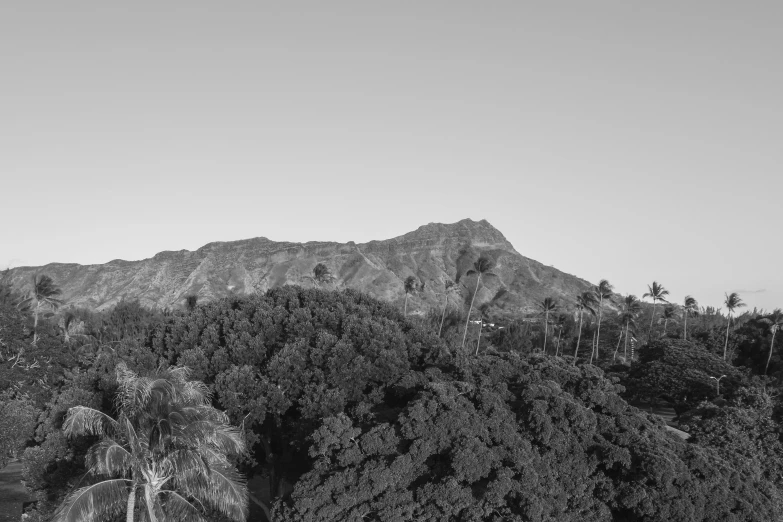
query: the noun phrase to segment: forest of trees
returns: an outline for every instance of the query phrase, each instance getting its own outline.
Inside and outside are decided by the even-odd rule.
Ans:
[[[401,282],[406,300],[399,308],[350,289],[337,289],[327,267],[319,263],[307,284],[201,303],[192,295],[179,310],[151,311],[130,300],[101,313],[67,306],[54,280],[40,274],[21,294],[0,283],[0,468],[12,458],[22,460],[24,484],[36,500],[26,514],[28,521],[177,521],[181,520],[370,521],[772,521],[783,515],[782,356],[774,336],[783,322],[782,312],[744,311],[740,295],[726,294],[725,311],[701,306],[689,295],[680,306],[668,302],[668,290],[655,281],[641,297],[616,295],[607,280],[565,302],[549,297],[537,305],[537,311],[510,320],[495,318],[493,310],[474,301],[476,290],[492,274],[493,260],[483,257],[457,283],[441,281],[442,308],[412,316],[410,298],[424,286],[414,275]],[[673,420],[648,412],[656,407],[674,410]]]

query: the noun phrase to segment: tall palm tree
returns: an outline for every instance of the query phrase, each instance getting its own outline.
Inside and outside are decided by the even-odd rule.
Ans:
[[[653,285],[648,285],[648,292],[643,295],[643,298],[651,297],[653,301],[653,307],[648,335],[648,343],[650,342],[651,338],[656,305],[658,301],[668,302],[665,298],[670,292],[656,281],[651,284]]]
[[[405,299],[404,308],[404,315],[407,316],[407,306],[408,298],[410,294],[416,291],[417,287],[417,279],[413,276],[408,276],[404,282]]]
[[[555,327],[558,331],[558,336],[556,344],[556,351],[555,356],[558,356],[559,350],[561,340],[562,332],[568,320],[568,316],[564,313],[560,313],[555,320]]]
[[[45,275],[39,276],[33,276],[32,283],[33,288],[30,298],[35,304],[33,309],[34,315],[34,335],[33,344],[36,344],[38,339],[37,332],[37,327],[39,318],[39,314],[42,308],[48,308],[54,311],[64,302],[56,297],[62,294],[61,290],[57,287],[49,276]]]
[[[573,365],[576,365],[579,346],[581,339],[583,316],[584,311],[586,310],[595,316],[595,306],[596,302],[594,292],[586,291],[576,297],[576,308],[579,312],[579,318],[578,337],[575,350]]]
[[[669,321],[675,321],[677,316],[677,311],[674,305],[669,304],[664,307],[662,318],[664,319],[664,330],[663,335],[666,336],[667,332],[667,326]]]
[[[481,335],[483,327],[484,320],[487,315],[490,305],[490,303],[485,303],[480,306],[477,309],[479,313],[479,322],[480,320],[479,330],[477,338],[477,343],[475,355],[478,355],[479,351]]]
[[[759,321],[765,324],[769,325],[769,329],[772,334],[772,337],[764,374],[767,375],[769,363],[770,363],[773,350],[776,332],[783,326],[783,312],[780,308],[776,309],[770,314],[760,319]]]
[[[541,314],[544,318],[544,331],[543,352],[546,353],[546,347],[548,327],[549,323],[548,318],[550,313],[554,312],[558,309],[559,305],[556,299],[552,297],[546,297],[542,302],[538,304],[538,305],[541,310]]]
[[[133,522],[137,499],[142,502],[140,518],[152,522],[175,520],[206,521],[213,517],[205,511],[205,506],[233,520],[244,521],[247,516],[248,492],[244,481],[227,457],[246,452],[245,440],[237,429],[229,425],[227,415],[212,407],[209,389],[201,382],[188,380],[189,370],[183,367],[169,368],[149,377],[140,377],[121,362],[116,371],[118,384],[115,405],[118,415],[115,419],[97,410],[82,406],[70,408],[63,426],[65,436],[93,435],[101,438],[88,451],[85,461],[91,475],[105,477],[96,483],[82,487],[69,495],[55,513],[54,522],[97,522],[109,519],[113,520],[124,511],[128,522]]]
[[[462,348],[464,349],[471,314],[476,295],[478,291],[482,276],[496,275],[490,272],[494,267],[494,263],[493,260],[485,256],[481,256],[474,264],[472,269],[467,272],[467,275],[471,275],[476,274],[477,276],[475,289],[472,296],[466,321],[464,335],[463,333]]]
[[[687,340],[687,320],[688,316],[692,315],[694,316],[698,315],[698,311],[699,307],[698,303],[696,299],[689,295],[685,297],[683,304],[683,317],[684,321],[683,332],[683,339]]]
[[[627,295],[622,304],[622,308],[620,314],[620,319],[625,325],[625,332],[624,355],[627,362],[628,354],[627,346],[628,342],[628,336],[631,328],[635,326],[635,320],[641,311],[641,301],[634,295]]]
[[[619,352],[619,348],[622,341],[624,337],[624,329],[622,326],[622,321],[618,313],[618,320],[620,324],[618,339],[615,351],[613,354],[613,362],[616,361],[617,353]]]
[[[442,332],[442,328],[445,320],[446,311],[448,307],[448,300],[451,292],[453,292],[457,287],[453,280],[447,279],[444,284],[444,293],[443,291],[444,301],[442,315],[439,328],[438,337],[440,337]]]
[[[738,308],[746,307],[746,305],[739,296],[738,292],[733,292],[730,294],[725,294],[725,299],[724,304],[727,309],[727,314],[728,318],[725,342],[724,346],[723,359],[726,360],[727,352],[729,329],[731,323],[732,313]]]
[[[613,286],[606,280],[604,279],[600,281],[598,286],[594,288],[595,297],[598,299],[598,320],[596,336],[595,353],[597,359],[599,354],[598,354],[600,339],[600,332],[602,317],[602,309],[603,301],[612,297],[613,293]]]

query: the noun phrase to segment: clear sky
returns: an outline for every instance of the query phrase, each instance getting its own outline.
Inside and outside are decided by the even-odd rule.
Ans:
[[[500,1],[344,2],[67,1],[32,2],[0,1],[0,267],[61,262],[93,263],[147,258],[162,250],[195,249],[208,242],[261,236],[288,241],[328,240],[361,242],[398,236],[427,223],[485,219],[501,230],[521,254],[595,282],[606,277],[620,292],[642,294],[653,280],[663,283],[679,303],[687,292],[706,304],[718,305],[725,291],[739,291],[750,307],[783,307],[779,200],[783,183],[783,2]]]

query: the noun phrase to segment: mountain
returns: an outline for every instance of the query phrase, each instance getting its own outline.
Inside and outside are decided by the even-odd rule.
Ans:
[[[590,287],[588,282],[520,255],[500,232],[485,220],[477,221],[466,219],[453,224],[430,223],[402,236],[386,240],[363,243],[310,242],[304,243],[278,242],[262,237],[238,241],[210,243],[195,251],[164,251],[148,259],[137,261],[116,260],[98,265],[52,263],[41,267],[18,267],[10,270],[3,279],[17,289],[28,290],[34,274],[48,274],[62,290],[64,300],[70,305],[104,310],[124,299],[138,299],[141,304],[152,308],[181,307],[187,295],[196,294],[201,302],[236,294],[245,294],[287,284],[314,285],[308,278],[317,263],[325,263],[336,279],[326,287],[345,287],[358,289],[378,298],[402,304],[404,297],[403,281],[412,274],[425,284],[424,290],[409,297],[408,313],[424,313],[429,307],[440,306],[446,278],[460,283],[461,299],[468,299],[475,287],[475,277],[465,275],[479,255],[487,255],[495,260],[494,276],[484,277],[475,304],[488,303],[500,315],[534,311],[537,303],[549,295],[571,302],[576,294]]]

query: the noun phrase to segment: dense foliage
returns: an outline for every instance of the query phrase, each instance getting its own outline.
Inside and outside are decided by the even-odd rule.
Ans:
[[[771,340],[769,323],[735,317],[733,330],[709,314],[688,318],[687,330],[662,306],[614,315],[608,297],[594,305],[585,295],[581,314],[548,304],[541,315],[490,325],[491,312],[484,306],[478,326],[451,307],[423,319],[404,315],[403,310],[351,290],[327,291],[316,283],[312,289],[287,286],[262,294],[198,303],[164,314],[127,301],[104,313],[69,308],[50,319],[36,318],[15,299],[0,300],[0,410],[20,420],[1,432],[0,457],[21,456],[27,485],[39,501],[31,520],[49,521],[55,509],[86,480],[85,473],[95,466],[95,438],[65,436],[66,420],[75,407],[88,407],[117,419],[123,412],[116,401],[118,366],[136,375],[150,375],[185,366],[208,387],[212,406],[225,413],[227,423],[241,428],[249,452],[230,461],[249,476],[262,477],[263,491],[252,491],[252,501],[281,521],[402,520],[645,520],[776,520],[783,511],[779,387],[776,377],[762,377]],[[664,402],[677,406],[679,427],[691,434],[687,442],[668,431],[663,420],[629,405],[629,401]],[[469,282],[474,289],[491,273],[484,266]],[[769,374],[777,373],[780,359],[774,354]],[[144,502],[136,508],[140,518],[146,509]]]

